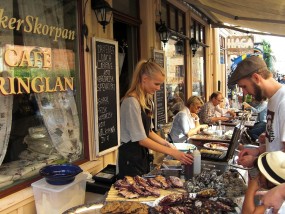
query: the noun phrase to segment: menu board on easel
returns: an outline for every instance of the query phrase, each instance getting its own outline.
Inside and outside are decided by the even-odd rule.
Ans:
[[[94,102],[95,112],[94,116],[95,136],[95,150],[96,156],[100,156],[110,152],[116,150],[120,143],[119,130],[119,78],[118,71],[119,73],[118,54],[118,42],[102,39],[92,38],[92,53],[93,71],[94,93]]]
[[[155,103],[155,126],[156,132],[159,128],[159,125],[163,125],[167,123],[167,112],[166,93],[166,86],[165,82],[161,85],[160,90],[156,91],[155,96],[154,105]],[[153,57],[156,63],[158,63],[161,67],[165,68],[165,56],[164,51],[156,50],[154,48],[153,53]]]

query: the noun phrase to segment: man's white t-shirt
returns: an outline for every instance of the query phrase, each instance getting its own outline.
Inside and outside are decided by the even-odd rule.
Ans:
[[[285,142],[285,119],[284,115],[285,111],[285,86],[282,86],[268,101],[267,119],[266,132],[266,151],[270,152],[271,151],[278,151],[283,150],[284,146],[285,145],[281,142]]]

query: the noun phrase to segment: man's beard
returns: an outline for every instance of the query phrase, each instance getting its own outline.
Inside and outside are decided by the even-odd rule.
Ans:
[[[255,100],[260,102],[261,101],[266,99],[266,97],[264,96],[260,86],[255,83],[253,83],[254,89],[254,96]]]

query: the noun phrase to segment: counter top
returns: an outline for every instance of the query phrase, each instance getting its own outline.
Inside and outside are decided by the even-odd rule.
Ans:
[[[104,202],[106,198],[106,194],[102,195],[104,194],[100,194],[91,192],[86,192],[85,197],[85,202],[86,204],[95,203],[100,203]]]

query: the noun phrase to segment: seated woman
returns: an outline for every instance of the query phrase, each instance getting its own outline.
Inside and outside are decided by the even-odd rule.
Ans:
[[[285,153],[281,151],[277,151],[273,152],[268,152],[261,154],[258,158],[257,164],[260,174],[254,178],[249,181],[248,188],[245,197],[242,209],[242,213],[250,214],[253,213],[268,213],[268,208],[271,209],[271,213],[285,213],[284,206],[285,195],[283,191],[284,190],[285,176]],[[260,194],[258,191],[263,189],[272,189],[263,196],[260,201],[260,204],[258,205],[255,204],[255,195]],[[267,197],[266,202],[265,199],[267,194],[271,194],[271,190],[276,194],[274,195],[274,199],[269,201]],[[276,187],[273,186],[276,185]]]
[[[200,125],[199,120],[198,113],[204,103],[202,99],[198,96],[191,96],[187,101],[185,107],[179,112],[178,112],[174,118],[171,129],[169,135],[170,140],[171,140],[176,143],[182,143],[187,141],[189,137],[193,135],[198,133],[200,130],[200,128],[205,128],[208,126],[206,125]]]

